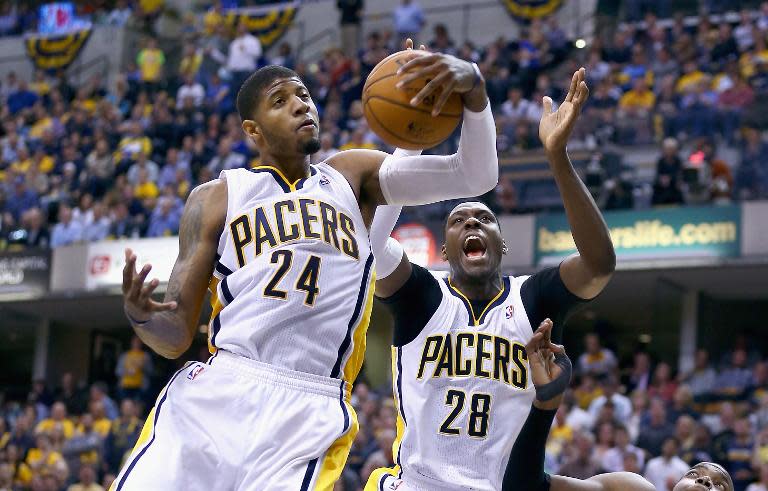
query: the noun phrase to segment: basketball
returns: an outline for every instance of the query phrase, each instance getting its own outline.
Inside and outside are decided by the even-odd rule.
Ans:
[[[404,149],[419,150],[434,147],[450,136],[461,120],[463,105],[460,95],[456,93],[451,95],[439,114],[433,118],[431,112],[440,95],[440,89],[429,95],[418,106],[411,106],[410,101],[431,80],[426,77],[415,79],[402,89],[395,87],[401,78],[397,74],[398,68],[405,64],[409,51],[400,51],[389,56],[376,65],[368,77],[364,86],[362,100],[365,117],[371,129],[387,144]],[[413,50],[418,53],[427,53],[423,51]]]

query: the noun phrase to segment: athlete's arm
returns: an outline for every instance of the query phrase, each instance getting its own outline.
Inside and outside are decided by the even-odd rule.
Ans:
[[[135,331],[142,341],[159,354],[167,358],[177,358],[188,349],[197,330],[199,317],[206,291],[216,260],[217,243],[226,218],[227,187],[225,181],[217,179],[194,189],[187,200],[180,224],[179,239],[179,253],[169,279],[164,301],[160,303],[152,300],[151,295],[160,282],[154,278],[145,287],[144,282],[152,266],[145,264],[140,272],[136,271],[136,256],[130,249],[126,249],[126,264],[123,271],[123,291],[125,312]]]
[[[615,472],[594,476],[586,480],[581,480],[563,476],[552,476],[551,479],[550,491],[655,491],[654,486],[640,475],[628,472]]]
[[[539,134],[557,185],[560,191],[578,253],[566,259],[560,266],[560,272],[563,282],[569,291],[583,299],[591,299],[598,295],[608,283],[615,269],[615,253],[608,229],[596,204],[573,167],[566,151],[566,145],[579,114],[587,99],[589,91],[584,81],[585,73],[583,68],[574,73],[567,96],[556,112],[552,113],[552,100],[546,96],[543,102],[544,108],[539,130]]]
[[[447,156],[426,155],[395,158],[383,152],[367,150],[352,150],[340,152],[329,159],[328,163],[338,170],[347,178],[358,197],[361,206],[370,208],[381,204],[404,205],[415,205],[426,204],[446,199],[475,196],[485,193],[494,187],[498,180],[498,162],[495,145],[496,131],[485,88],[485,81],[472,64],[449,55],[414,53],[412,59],[400,69],[408,73],[402,81],[406,83],[413,78],[428,76],[433,79],[414,98],[414,105],[439,89],[441,93],[434,107],[438,112],[452,92],[460,93],[464,104],[464,113],[459,148],[455,154]]]

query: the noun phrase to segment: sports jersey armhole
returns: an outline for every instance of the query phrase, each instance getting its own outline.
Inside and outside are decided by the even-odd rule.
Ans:
[[[325,162],[321,162],[315,165],[319,169],[335,175],[333,176],[344,182],[344,186],[346,191],[351,198],[353,203],[357,203],[359,210],[359,205],[358,198],[353,189],[351,185],[345,176],[340,172],[330,165]]]
[[[510,276],[510,285],[517,289],[520,302],[522,308],[525,313],[526,319],[528,319],[527,325],[528,329],[526,332],[528,336],[528,341],[532,338],[535,331],[538,327],[533,325],[530,320],[531,318],[530,312],[529,312],[522,295],[522,287],[525,282],[531,275],[524,276],[516,277]]]

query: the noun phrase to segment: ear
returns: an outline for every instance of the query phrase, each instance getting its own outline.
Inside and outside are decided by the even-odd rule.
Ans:
[[[504,239],[502,241],[502,251],[503,255],[506,255],[508,252],[508,248]]]
[[[255,142],[259,143],[262,137],[260,129],[257,123],[253,120],[244,120],[241,125],[243,130],[249,138],[251,138]]]
[[[444,261],[446,261],[448,260],[446,248],[445,244],[444,243],[441,247],[441,256]]]

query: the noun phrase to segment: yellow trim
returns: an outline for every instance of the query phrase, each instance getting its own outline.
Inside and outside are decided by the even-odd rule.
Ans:
[[[471,301],[456,287],[452,283],[451,278],[449,275],[448,280],[449,287],[465,299],[470,310],[472,316],[472,320],[475,326],[479,325],[479,321],[494,302],[499,299],[506,289],[506,284],[502,279],[502,288],[487,304],[481,313],[479,317],[475,316]]]
[[[215,354],[217,348],[211,343],[212,335],[212,331],[211,324],[216,315],[217,315],[223,310],[223,306],[218,297],[218,292],[217,288],[220,281],[216,276],[212,276],[208,287],[211,293],[210,303],[212,308],[212,313],[209,322],[208,336],[207,339],[209,353]]]
[[[155,421],[155,406],[153,406],[148,416],[140,433],[140,435],[133,449],[129,455],[127,460],[121,465],[121,469],[128,462],[130,461],[132,457],[144,447],[151,438],[153,432]],[[109,491],[114,491],[119,480],[116,478],[111,486],[110,485]],[[117,475],[120,477],[121,473]]]
[[[399,472],[399,466],[395,466],[394,468],[380,468],[375,470],[371,473],[367,482],[365,486],[364,491],[379,491],[378,487],[380,479],[385,475],[390,475],[396,478]]]
[[[368,288],[367,297],[363,312],[359,322],[353,331],[353,350],[343,368],[342,372],[344,380],[352,384],[359,374],[363,361],[366,349],[366,337],[371,315],[375,288],[376,274],[372,268]]]
[[[359,430],[359,422],[355,410],[348,401],[348,393],[344,401],[351,420],[351,426],[346,433],[339,438],[330,446],[325,455],[314,489],[321,491],[329,491],[333,490],[334,484],[339,478],[344,468],[353,442]]]
[[[273,166],[264,165],[253,166],[252,170],[265,169],[270,169],[276,172],[280,176],[284,183],[288,186],[291,191],[296,191],[296,185],[302,178],[298,179],[292,183],[288,179],[281,170]]]

